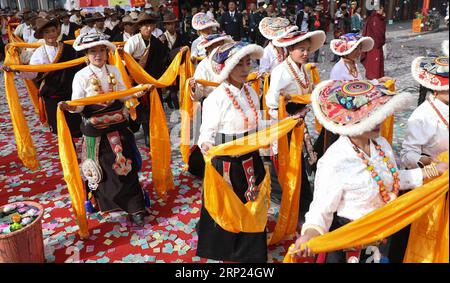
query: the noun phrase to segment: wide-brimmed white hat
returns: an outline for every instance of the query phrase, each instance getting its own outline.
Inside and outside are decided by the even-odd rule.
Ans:
[[[250,44],[243,42],[235,42],[231,43],[227,43],[217,48],[211,58],[211,65],[213,70],[218,77],[220,83],[226,80],[231,72],[240,61],[243,57],[250,56],[251,60],[259,59],[263,56],[264,50],[263,48],[255,44]]]
[[[213,34],[206,36],[198,45],[197,47],[199,50],[208,48],[209,47],[218,42],[228,43],[229,42],[233,42],[233,40],[231,36],[224,34]]]
[[[194,15],[192,19],[192,27],[196,30],[198,31],[206,29],[212,27],[220,27],[220,25],[216,20],[209,17],[208,17],[206,13],[202,13],[202,12]]]
[[[311,43],[309,52],[313,53],[324,45],[326,39],[326,35],[324,31],[318,31],[306,32],[296,31],[292,32],[281,38],[276,39],[272,42],[274,46],[279,47],[286,47],[295,45],[305,40],[310,39]]]
[[[344,34],[337,39],[333,39],[330,44],[330,48],[333,53],[339,56],[345,56],[351,54],[360,44],[362,52],[367,52],[373,49],[374,44],[374,40],[370,37],[364,37],[359,34],[352,33],[348,34]]]
[[[448,56],[441,56],[439,57],[419,57],[413,60],[411,67],[411,71],[413,78],[423,86],[429,89],[436,91],[449,91],[449,77],[448,79],[449,71]]]
[[[336,134],[347,136],[357,136],[374,129],[395,112],[400,110],[407,109],[416,102],[413,96],[408,93],[391,92],[385,85],[377,84],[376,85],[369,81],[364,80],[342,81],[328,80],[320,83],[315,87],[311,96],[312,107],[316,118],[326,129]]]
[[[266,38],[270,40],[275,40],[273,39],[281,38],[292,32],[299,29],[296,25],[291,25],[290,21],[287,19],[279,17],[265,17],[260,21],[259,26],[259,30],[262,35]]]
[[[73,48],[77,51],[87,50],[88,49],[93,47],[102,45],[106,46],[112,50],[113,52],[116,48],[116,46],[108,40],[110,36],[100,33],[95,32],[91,32],[89,33],[83,34],[77,37],[73,45]]]

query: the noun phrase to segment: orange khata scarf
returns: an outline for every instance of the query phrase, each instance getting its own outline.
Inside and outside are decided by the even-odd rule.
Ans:
[[[412,223],[410,235],[404,261],[410,263],[424,262],[449,263],[449,226],[448,215],[449,211],[448,202],[449,176],[448,171],[441,176],[401,196],[395,200],[376,210],[340,228],[310,240],[306,245],[315,253],[328,252],[366,245],[388,237]],[[293,256],[295,252],[292,245],[285,257],[284,262],[289,263],[297,262],[297,258]],[[441,161],[448,162],[448,152],[439,155]]]
[[[216,146],[210,149],[205,157],[204,199],[204,205],[208,212],[217,224],[225,230],[234,233],[244,232],[249,233],[261,232],[265,229],[267,221],[267,213],[270,206],[270,176],[267,172],[265,179],[261,185],[260,193],[255,201],[244,204],[241,201],[236,195],[231,187],[215,169],[211,163],[212,157],[223,155],[243,155],[269,145],[275,141],[281,136],[284,136],[294,128],[298,121],[288,118],[275,125],[258,132],[230,142]]]
[[[11,120],[13,127],[19,157],[26,167],[34,171],[39,168],[36,151],[31,136],[20,102],[14,80],[14,72],[5,72],[5,91],[11,115]],[[60,70],[76,66],[85,62],[85,58],[81,58],[74,60],[61,63],[44,65],[20,65],[20,61],[17,49],[13,44],[6,49],[5,66],[9,66],[13,71],[30,72],[47,72]],[[27,85],[30,91],[31,99],[34,105],[38,104],[37,93],[37,88],[28,81]],[[43,114],[40,110],[39,115]],[[38,106],[35,110],[40,108]]]
[[[152,96],[152,105],[161,109],[154,111],[152,107],[152,114],[150,118],[150,136],[153,176],[153,180],[157,192],[160,197],[164,197],[168,190],[174,188],[172,171],[170,167],[171,159],[171,153],[169,133],[162,105],[158,98]],[[177,77],[180,76],[180,95],[181,109],[187,108],[187,102],[184,94],[186,78],[192,76],[193,68],[190,58],[190,54],[189,50],[184,53],[185,59],[182,64],[183,54],[181,49],[163,75],[157,80],[147,73],[135,60],[130,54],[124,52],[124,57],[127,69],[134,80],[139,83],[153,84],[158,88],[164,88],[170,86],[175,83]],[[120,60],[116,60],[116,64],[121,63]]]

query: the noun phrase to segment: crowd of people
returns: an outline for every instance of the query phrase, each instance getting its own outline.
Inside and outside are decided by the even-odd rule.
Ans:
[[[313,166],[314,186],[309,181],[306,166],[302,166],[300,207],[301,234],[295,244],[296,257],[303,258],[312,256],[312,250],[301,247],[310,240],[362,217],[396,199],[402,191],[411,190],[443,174],[449,168],[447,163],[436,161],[437,155],[448,150],[448,40],[444,45],[443,55],[436,57],[419,57],[413,62],[412,75],[417,82],[433,91],[424,104],[417,108],[409,120],[400,163],[388,141],[380,136],[380,126],[387,117],[412,105],[411,95],[397,92],[389,87],[396,79],[384,76],[382,48],[384,43],[383,8],[372,11],[368,19],[371,24],[363,26],[357,7],[348,8],[344,2],[332,18],[319,5],[306,4],[295,16],[283,7],[278,13],[274,6],[251,5],[246,13],[238,12],[235,1],[229,1],[228,6],[211,7],[206,3],[199,9],[183,9],[179,19],[162,4],[157,10],[147,5],[140,12],[106,8],[103,13],[83,14],[81,10],[41,12],[23,11],[18,15],[11,12],[1,12],[2,24],[14,28],[13,34],[26,43],[43,42],[21,63],[33,65],[60,63],[86,56],[86,65],[43,73],[16,72],[19,77],[34,80],[42,97],[51,131],[57,133],[56,111],[59,106],[64,111],[73,137],[83,137],[81,165],[90,202],[98,212],[121,210],[127,212],[134,223],[142,226],[148,213],[138,176],[142,161],[133,135],[142,128],[148,148],[150,107],[147,95],[154,85],[138,85],[144,89],[131,96],[139,99],[137,119],[130,119],[125,104],[129,97],[87,106],[70,106],[67,101],[117,92],[126,89],[121,72],[114,66],[108,64],[108,52],[117,48],[114,42],[124,42],[119,53],[130,55],[151,77],[160,78],[177,53],[191,51],[191,61],[197,66],[189,85],[190,98],[201,107],[201,121],[190,164],[191,173],[202,178],[206,171],[204,159],[216,146],[245,137],[281,122],[295,122],[295,127],[302,126],[309,107],[294,100],[295,96],[303,97],[311,95],[312,112],[323,127],[314,146],[320,160]],[[197,253],[200,257],[233,262],[267,262],[267,232],[265,223],[255,228],[268,210],[257,210],[258,215],[247,214],[246,219],[235,219],[247,208],[246,204],[267,202],[270,196],[261,192],[266,180],[270,178],[272,200],[279,203],[283,192],[279,181],[282,146],[273,140],[269,155],[258,148],[241,155],[225,154],[212,159],[212,166],[223,178],[234,193],[234,197],[213,201],[240,208],[229,215],[222,211],[218,214],[211,206],[211,194],[204,194],[197,230],[199,236]],[[330,51],[336,55],[336,65],[320,83],[314,80],[312,71],[321,66],[309,62],[317,60],[317,52],[326,42],[331,18],[336,38],[329,42]],[[270,76],[270,82],[265,98],[260,98],[258,92],[246,83],[252,70],[258,72],[257,79]],[[169,87],[167,96],[159,89],[160,98],[171,107],[179,108],[177,88]],[[346,250],[328,253],[327,262],[346,262]],[[373,244],[384,254],[402,253],[397,246],[386,247],[382,242]],[[240,223],[238,231],[229,228],[231,222]],[[262,115],[263,104],[267,105],[268,116]],[[286,116],[280,110],[286,100]],[[2,66],[5,72],[15,71],[7,66]],[[306,164],[303,154],[297,161]],[[291,132],[288,139],[298,138]],[[74,39],[73,44],[63,42]]]

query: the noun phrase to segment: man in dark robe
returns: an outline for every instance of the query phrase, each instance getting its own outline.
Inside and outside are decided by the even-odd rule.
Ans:
[[[384,76],[384,59],[383,46],[386,41],[386,25],[383,6],[382,6],[377,10],[372,11],[364,27],[363,36],[367,36],[372,38],[375,41],[374,48],[370,51],[362,54],[361,61],[364,66],[366,70],[366,76],[368,80],[380,78]]]

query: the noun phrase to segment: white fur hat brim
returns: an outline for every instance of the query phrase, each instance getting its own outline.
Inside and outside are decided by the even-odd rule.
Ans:
[[[309,38],[311,42],[310,51],[308,52],[312,53],[316,51],[323,46],[326,40],[326,35],[324,31],[318,30],[320,31],[315,31],[309,32],[303,35],[294,37],[291,39],[287,38],[288,35],[284,36],[286,37],[276,39],[272,42],[274,46],[279,47],[287,47],[292,46]]]
[[[340,125],[328,119],[321,109],[319,102],[319,96],[322,90],[327,87],[330,83],[334,83],[331,79],[318,84],[313,91],[311,97],[311,101],[314,114],[318,121],[328,130],[336,134],[347,136],[357,136],[374,129],[395,112],[407,109],[415,103],[415,99],[408,93],[402,93],[394,95],[391,99],[384,104],[378,107],[375,111],[359,122],[351,125]]]
[[[448,57],[449,57],[449,40],[444,40],[442,43],[442,50],[444,55]]]
[[[219,42],[223,41],[224,43],[228,42],[232,42],[233,41],[232,37],[228,35],[223,35],[225,36],[222,36],[212,40],[205,43],[202,42],[198,44],[197,48],[200,50],[205,49],[209,47],[218,42]]]
[[[77,51],[81,51],[86,50],[93,47],[103,45],[107,47],[112,51],[114,52],[116,48],[116,47],[114,44],[107,40],[100,40],[102,41],[98,41],[80,45],[78,42],[77,46],[74,42],[73,48]]]
[[[421,61],[427,57],[416,57],[418,58],[414,59],[411,65],[411,73],[414,79],[420,84],[426,88],[436,91],[447,91],[449,90],[449,86],[448,84],[444,85],[441,85],[430,83],[434,80],[439,81],[439,80],[436,76],[436,75],[429,73],[422,69],[420,66]],[[426,74],[428,75],[421,77],[420,74],[424,72],[428,73]]]
[[[225,65],[218,76],[219,83],[220,83],[226,80],[229,76],[231,72],[236,66],[240,61],[243,58],[249,55],[252,60],[261,59],[264,53],[264,49],[261,47],[255,44],[251,44],[244,47],[231,57],[225,61]]]
[[[343,52],[340,52],[336,50],[336,43],[337,43],[344,40],[337,39],[333,39],[330,44],[330,48],[333,53],[339,56],[345,56],[351,54],[360,44],[361,46],[361,51],[363,52],[367,52],[373,49],[374,45],[374,40],[370,37],[362,37],[350,48]]]

